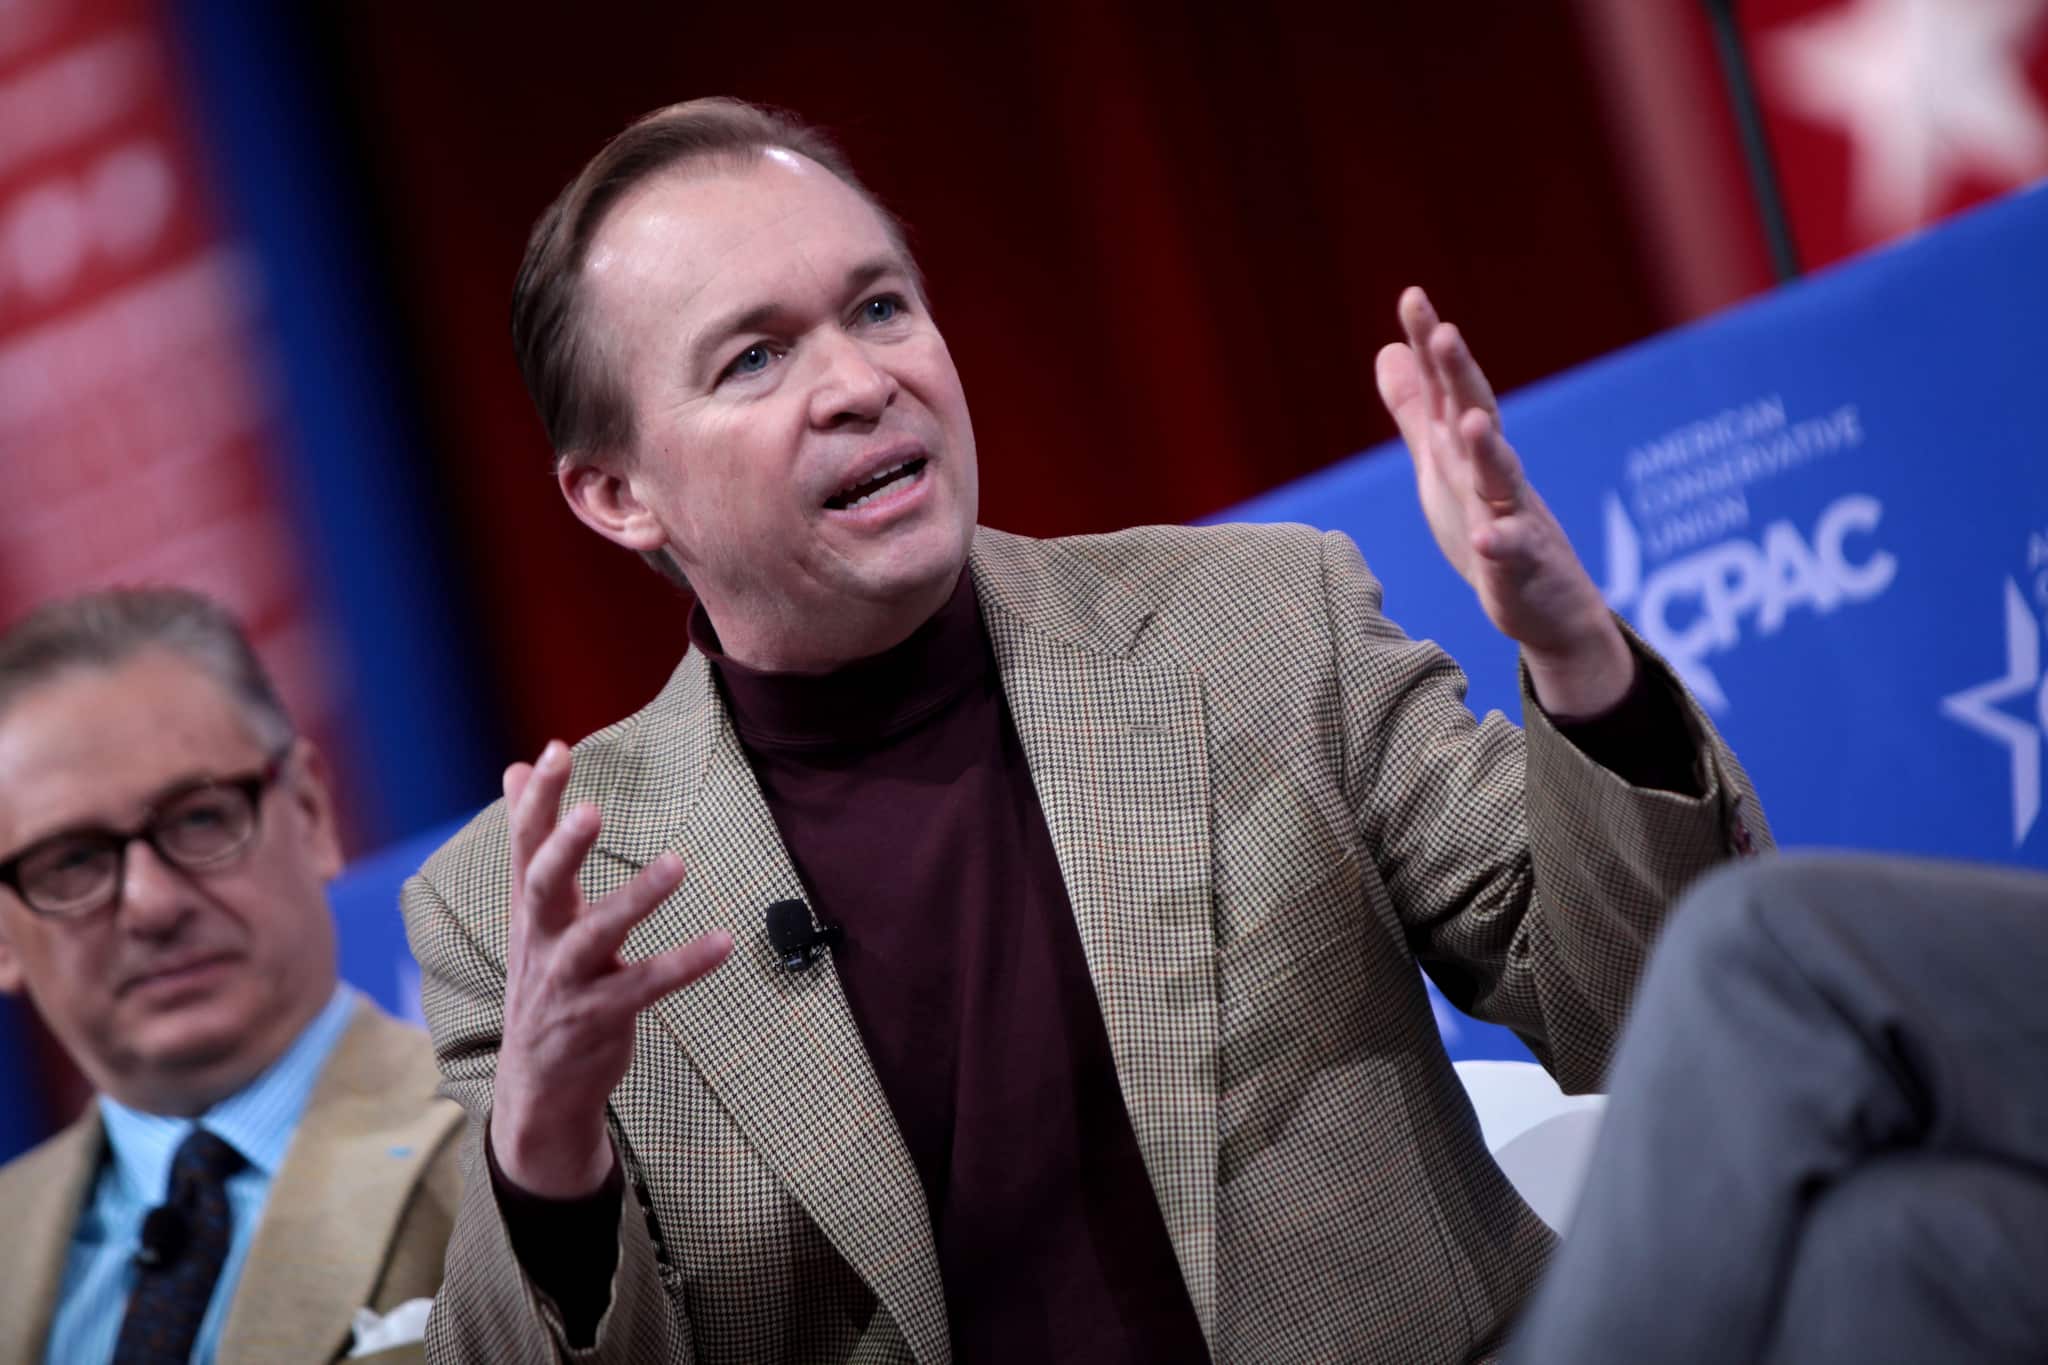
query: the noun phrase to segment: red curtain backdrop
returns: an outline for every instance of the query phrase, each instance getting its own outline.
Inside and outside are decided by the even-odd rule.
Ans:
[[[908,220],[977,419],[987,523],[1032,534],[1090,531],[1200,516],[1392,434],[1372,389],[1371,357],[1394,334],[1393,302],[1404,283],[1424,281],[1467,330],[1502,387],[1518,385],[1656,331],[1674,316],[1645,261],[1588,49],[1566,2],[1157,6],[1123,0],[992,0],[984,4],[762,6],[456,4],[335,8],[322,40],[351,98],[451,488],[448,534],[464,541],[488,593],[479,607],[520,751],[610,722],[651,696],[683,649],[682,606],[651,574],[571,521],[552,485],[543,437],[519,383],[505,334],[509,286],[531,220],[606,136],[649,107],[723,92],[787,107],[837,133],[873,186]]]

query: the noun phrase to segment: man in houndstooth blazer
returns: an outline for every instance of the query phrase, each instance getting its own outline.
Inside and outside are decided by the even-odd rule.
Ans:
[[[1478,368],[1416,290],[1402,302],[1410,342],[1382,355],[1381,391],[1409,436],[1438,538],[1524,654],[1524,732],[1497,714],[1475,722],[1454,663],[1383,616],[1378,584],[1348,540],[1296,527],[1157,528],[1046,542],[975,528],[972,428],[899,236],[815,134],[739,105],[702,101],[654,113],[603,151],[537,228],[515,306],[515,333],[576,513],[607,537],[685,570],[728,656],[813,674],[893,646],[934,613],[966,567],[1059,866],[1143,1164],[1207,1349],[1217,1361],[1460,1360],[1487,1354],[1542,1266],[1550,1238],[1492,1164],[1437,1036],[1418,961],[1466,1008],[1519,1029],[1568,1088],[1595,1087],[1664,909],[1705,868],[1770,839],[1743,770],[1669,674],[1616,624],[1508,449]],[[507,795],[435,855],[405,890],[405,912],[448,1089],[470,1112],[462,1206],[428,1337],[434,1361],[950,1361],[954,1353],[924,1190],[834,968],[782,972],[759,926],[762,906],[806,894],[706,656],[692,649],[649,707],[575,746],[507,771]],[[583,1207],[609,1177],[626,1187],[590,1246],[617,1256],[593,1321],[578,1329],[521,1257],[507,1207]],[[1661,695],[1691,769],[1686,792],[1638,789],[1587,758],[1548,716],[1593,716],[1647,691]],[[586,319],[603,318],[625,409],[607,424],[560,339]],[[877,511],[843,495],[882,477]]]

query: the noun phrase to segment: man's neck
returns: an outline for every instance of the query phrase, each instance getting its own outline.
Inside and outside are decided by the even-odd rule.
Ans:
[[[822,674],[886,651],[905,641],[944,606],[959,580],[955,574],[902,599],[887,603],[849,602],[825,613],[800,615],[787,607],[744,610],[700,598],[699,603],[716,633],[719,650],[733,661],[763,672]]]

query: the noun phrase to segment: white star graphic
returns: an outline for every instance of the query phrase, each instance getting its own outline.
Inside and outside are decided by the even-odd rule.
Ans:
[[[2048,172],[2048,117],[2027,81],[2027,41],[2048,7],[2048,0],[1856,0],[1849,6],[1772,32],[1763,67],[1773,95],[1806,116],[1844,128],[1853,143],[1852,208],[1857,227],[1873,239],[1888,237],[1934,217],[1956,176],[1972,171],[2014,187]]]
[[[2005,584],[2006,651],[2007,663],[2005,675],[1945,697],[1940,704],[1943,714],[1988,737],[2009,746],[2010,754],[2015,849],[2023,842],[2039,814],[2042,796],[2041,764],[2043,731],[2048,729],[2048,683],[2043,680],[2041,664],[2041,630],[2016,583],[2008,577]],[[2027,696],[2037,688],[2039,727],[1999,709],[1997,703]]]

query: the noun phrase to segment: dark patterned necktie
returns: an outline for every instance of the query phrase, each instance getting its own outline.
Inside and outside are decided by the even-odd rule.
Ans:
[[[232,1223],[225,1181],[245,1163],[236,1149],[206,1130],[195,1128],[176,1151],[172,1166],[168,1201],[147,1218],[136,1280],[113,1355],[114,1365],[184,1365],[189,1359],[230,1246]]]

